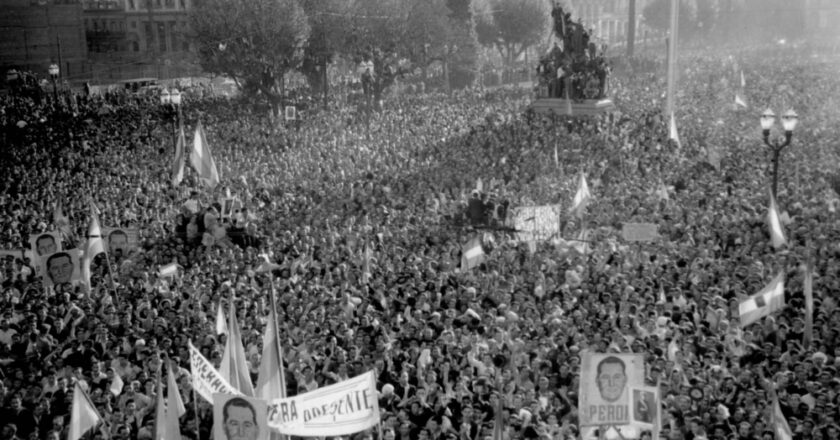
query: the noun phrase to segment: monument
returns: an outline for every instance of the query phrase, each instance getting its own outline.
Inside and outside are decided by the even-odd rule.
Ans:
[[[570,14],[559,5],[555,5],[552,10],[553,28],[556,40],[552,49],[541,58],[537,67],[538,81],[535,87],[536,98],[529,107],[529,111],[570,116],[584,116],[598,114],[614,108],[613,102],[607,98],[609,68],[605,56],[605,46],[598,48],[584,27],[582,23],[573,21]]]

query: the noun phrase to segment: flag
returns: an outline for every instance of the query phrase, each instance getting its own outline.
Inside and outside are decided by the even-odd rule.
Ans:
[[[109,387],[109,390],[115,397],[121,394],[124,387],[124,382],[119,374],[115,370],[114,376]]]
[[[82,279],[89,292],[91,287],[91,264],[95,256],[101,253],[106,253],[104,242],[102,239],[102,234],[98,218],[99,211],[91,199],[90,204],[90,220],[87,237],[82,255],[81,270]]]
[[[224,316],[223,307],[220,299],[217,309],[216,324],[216,334],[218,335],[225,334],[229,334],[226,321]]]
[[[282,268],[282,266],[271,262],[267,254],[260,254],[259,256],[264,260],[260,265],[254,272],[261,273],[267,273],[272,271],[277,270]]]
[[[576,239],[573,241],[572,248],[582,255],[586,255],[589,250],[589,231],[584,227],[579,233]]]
[[[494,410],[494,420],[492,436],[492,440],[504,440],[504,430],[502,412],[503,412],[502,405],[502,400],[501,395],[497,400],[496,407]]]
[[[173,262],[168,264],[164,266],[160,266],[158,273],[159,277],[163,278],[176,276],[178,272],[178,267],[179,267],[177,263]]]
[[[177,380],[175,375],[175,371],[170,360],[167,363],[168,374],[167,383],[167,413],[171,409],[175,409],[178,417],[183,416],[186,412],[185,406],[177,385]]]
[[[569,212],[575,213],[578,217],[582,217],[586,206],[591,196],[585,177],[581,170],[578,188],[573,200],[572,207]]]
[[[554,158],[555,166],[559,168],[559,163],[558,146],[556,142],[555,141],[554,150]]]
[[[669,139],[674,141],[677,145],[677,147],[681,149],[681,144],[676,124],[675,117],[673,113],[671,113],[670,118],[670,122]]]
[[[813,268],[810,262],[805,267],[804,281],[805,313],[804,344],[806,349],[810,348],[813,338],[813,315],[814,311],[813,292]]]
[[[64,215],[63,211],[62,206],[60,202],[55,204],[54,215],[54,223],[57,229],[61,235],[62,240],[67,240],[72,234],[69,218]]]
[[[656,191],[656,196],[661,200],[663,200],[668,201],[670,197],[669,196],[669,192],[667,187],[662,180],[659,180],[659,185]]]
[[[204,183],[212,188],[216,186],[220,181],[219,174],[206,139],[206,135],[200,122],[196,126],[194,138],[193,148],[190,154],[190,163],[197,173],[199,177]]]
[[[782,411],[775,391],[771,392],[772,398],[772,421],[777,440],[792,440],[793,436],[792,430],[788,424]]]
[[[746,103],[742,97],[740,95],[736,93],[735,98],[735,104],[744,108],[746,108],[748,107]]]
[[[485,254],[482,247],[480,239],[477,237],[472,239],[462,247],[462,254],[461,271],[467,271],[481,264],[485,258]]]
[[[772,281],[759,292],[739,304],[739,311],[741,326],[745,327],[783,308],[785,304],[784,301],[784,273],[780,272]]]
[[[483,190],[483,182],[481,178],[479,177],[476,182],[475,187],[476,190],[480,192],[484,191]]]
[[[68,431],[68,440],[77,440],[83,436],[87,431],[94,427],[103,420],[97,410],[81,387],[78,381],[74,387],[70,423]]]
[[[164,439],[167,433],[165,399],[164,400],[163,384],[159,375],[158,375],[156,383],[156,393],[155,424],[155,439]]]
[[[273,310],[268,318],[263,339],[262,357],[261,359],[254,396],[265,400],[269,400],[286,397],[285,381],[283,376],[282,363],[282,355],[280,351],[279,342],[276,335],[276,328]]]
[[[771,242],[774,248],[778,249],[786,244],[786,240],[782,226],[781,218],[777,208],[776,201],[771,193],[770,201],[770,205],[768,209],[767,219],[770,230]]]
[[[251,380],[240,331],[238,326],[233,295],[231,296],[229,314],[228,330],[229,331],[220,368],[220,374],[235,388],[245,395],[250,396],[254,396],[254,389]]]
[[[178,186],[183,181],[185,161],[184,159],[185,153],[185,147],[186,141],[183,126],[180,126],[179,135],[176,145],[175,157],[173,165],[172,186]]]
[[[741,88],[745,88],[746,85],[745,78],[743,71],[741,69],[740,74],[740,78]]]
[[[372,274],[371,269],[371,250],[369,245],[366,241],[363,256],[362,284],[368,284]]]

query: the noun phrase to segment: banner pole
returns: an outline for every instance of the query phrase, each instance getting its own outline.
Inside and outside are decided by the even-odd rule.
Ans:
[[[195,417],[195,421],[196,427],[195,425],[196,440],[200,440],[200,420],[198,407],[197,400],[197,396],[195,391],[195,387],[191,383],[191,391],[194,409]]]
[[[117,293],[113,275],[112,267],[110,259],[108,252],[104,252],[106,259],[106,263],[108,267],[108,273],[112,291],[114,298],[115,305],[119,306],[119,299]]]
[[[278,362],[280,378],[280,386],[281,398],[286,398],[287,393],[285,371],[283,361],[282,345],[280,340],[279,326],[276,303],[276,292],[274,279],[270,270],[266,275],[269,277],[271,291],[270,292],[271,311],[273,320],[276,348],[278,356],[277,362]],[[278,435],[279,440],[287,440],[287,436],[282,434]]]

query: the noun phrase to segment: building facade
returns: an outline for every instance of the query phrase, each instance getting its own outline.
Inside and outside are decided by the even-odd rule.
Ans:
[[[59,66],[60,78],[72,80],[83,76],[86,70],[87,56],[87,44],[82,20],[83,13],[81,4],[77,1],[15,0],[0,0],[0,59],[0,69],[4,72],[11,69],[31,72],[43,78],[49,78],[48,71],[50,65],[55,64]]]
[[[567,0],[571,6],[573,16],[576,20],[580,20],[588,29],[592,29],[595,36],[603,42],[611,46],[626,44],[630,11],[630,0]],[[644,26],[642,12],[650,0],[636,0],[635,10],[636,30],[636,41],[644,41],[651,37],[650,31]]]

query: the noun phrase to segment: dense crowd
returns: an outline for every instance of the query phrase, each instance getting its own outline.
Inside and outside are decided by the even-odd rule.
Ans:
[[[579,439],[577,411],[581,352],[640,352],[646,359],[646,381],[662,389],[662,439],[748,440],[773,438],[768,392],[775,383],[783,413],[798,439],[838,439],[840,414],[837,297],[840,285],[836,196],[830,184],[837,159],[836,61],[801,50],[781,53],[692,55],[682,59],[677,116],[681,145],[668,139],[668,124],[660,111],[663,87],[660,71],[630,69],[609,80],[617,109],[600,117],[567,120],[525,114],[528,97],[519,89],[467,90],[448,96],[432,94],[391,96],[380,113],[364,114],[347,107],[325,109],[291,129],[242,101],[210,98],[185,101],[183,112],[187,133],[201,119],[223,180],[213,191],[199,185],[191,169],[180,187],[170,186],[174,139],[172,123],[154,100],[87,97],[58,103],[6,96],[1,103],[0,242],[5,249],[29,248],[28,235],[56,229],[53,208],[60,202],[73,227],[63,246],[73,248],[85,241],[91,198],[98,205],[102,226],[139,229],[140,246],[126,255],[109,255],[115,283],[110,282],[104,256],[95,258],[91,287],[62,285],[46,288],[22,257],[3,260],[0,306],[0,439],[59,439],[65,437],[74,384],[80,382],[107,421],[92,438],[147,439],[153,436],[156,377],[166,357],[180,367],[179,386],[188,412],[180,419],[183,438],[211,438],[212,406],[191,393],[187,344],[190,339],[212,363],[220,363],[225,340],[215,332],[216,308],[234,298],[252,374],[256,378],[269,302],[269,276],[274,277],[288,391],[292,396],[375,369],[385,439],[482,440],[491,436],[496,412],[501,406],[505,439]],[[575,237],[583,227],[591,231],[586,254],[549,240],[533,250],[501,228],[476,230],[461,220],[479,179],[486,199],[522,206],[556,204],[568,209],[580,171],[586,174],[594,197],[584,217],[561,216],[562,237]],[[795,107],[803,120],[782,160],[778,200],[790,218],[788,248],[773,250],[763,217],[768,203],[769,152],[761,143],[757,114],[765,107]],[[738,325],[738,302],[761,289],[779,271],[785,272],[786,309],[745,329]],[[810,255],[816,264],[814,341],[808,346],[803,338],[804,302],[801,267]],[[633,246],[621,240],[621,222],[656,222],[661,238]],[[460,270],[462,243],[481,236],[487,260],[471,271]],[[222,219],[218,198],[229,193],[242,201],[232,219]],[[269,275],[255,273],[263,252],[283,267]],[[372,247],[372,279],[362,282],[365,245]],[[158,277],[158,268],[174,261],[182,267],[175,278]],[[748,102],[748,110],[732,105],[736,91]]]

